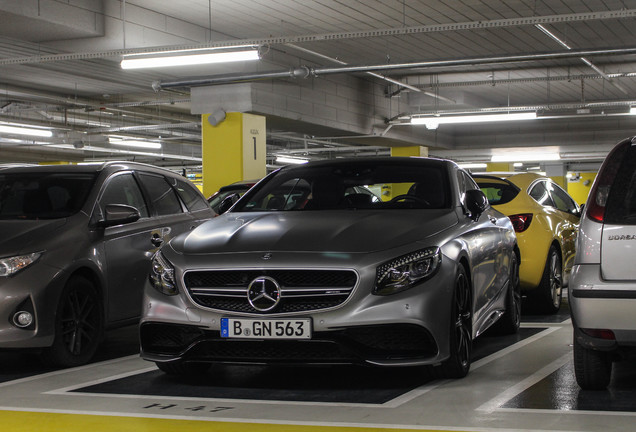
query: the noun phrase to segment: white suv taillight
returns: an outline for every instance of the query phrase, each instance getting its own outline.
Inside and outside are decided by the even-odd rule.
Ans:
[[[586,206],[586,216],[590,219],[599,222],[603,222],[605,217],[605,209],[610,191],[612,185],[622,162],[631,143],[630,141],[626,141],[623,145],[616,146],[608,155],[603,163],[595,180],[589,195]]]

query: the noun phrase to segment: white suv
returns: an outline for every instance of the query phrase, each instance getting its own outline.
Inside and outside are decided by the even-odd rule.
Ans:
[[[606,388],[610,382],[613,361],[635,358],[636,352],[636,229],[636,136],[621,142],[612,150],[601,167],[588,198],[584,216],[581,220],[575,261],[570,282],[569,299],[574,330],[574,358],[576,379],[581,388],[595,390]]]

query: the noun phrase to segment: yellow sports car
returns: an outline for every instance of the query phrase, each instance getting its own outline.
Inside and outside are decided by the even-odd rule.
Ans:
[[[548,314],[558,312],[562,297],[562,288],[567,286],[575,254],[575,246],[581,210],[577,203],[557,184],[549,178],[533,173],[511,173],[494,175],[474,174],[473,177],[487,197],[492,206],[509,217],[514,225],[521,254],[520,276],[521,290],[527,297],[527,301],[539,312]]]

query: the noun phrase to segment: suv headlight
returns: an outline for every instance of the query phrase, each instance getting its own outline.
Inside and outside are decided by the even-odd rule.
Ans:
[[[32,264],[37,261],[42,254],[41,252],[40,252],[17,256],[4,258],[0,258],[0,277],[5,276],[10,276],[16,273]]]
[[[174,273],[174,268],[168,260],[163,256],[161,252],[157,252],[152,259],[150,277],[150,281],[155,289],[166,295],[178,295],[178,290],[175,282]]]
[[[400,292],[410,288],[419,282],[434,275],[441,263],[441,250],[437,247],[432,247],[407,254],[383,264],[377,268],[376,275],[376,283],[373,293],[377,295],[388,295]]]

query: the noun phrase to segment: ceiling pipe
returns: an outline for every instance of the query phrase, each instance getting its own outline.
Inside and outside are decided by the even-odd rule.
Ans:
[[[336,58],[331,57],[293,44],[287,44],[285,45],[294,49],[326,60],[341,65],[347,65],[347,63]],[[423,92],[423,90],[408,84],[379,74],[373,73],[368,73],[372,76],[379,78],[388,82],[413,91],[419,92]]]
[[[619,49],[573,50],[562,52],[555,52],[502,56],[442,60],[408,63],[387,64],[363,66],[348,66],[317,68],[311,68],[303,66],[285,71],[275,71],[238,75],[234,74],[226,75],[221,75],[205,78],[164,82],[158,81],[152,82],[152,88],[157,91],[169,88],[227,84],[240,82],[269,79],[288,78],[300,78],[317,77],[323,75],[347,73],[362,73],[408,69],[459,66],[527,61],[538,61],[602,55],[625,55],[636,54],[636,48],[621,48]]]

